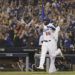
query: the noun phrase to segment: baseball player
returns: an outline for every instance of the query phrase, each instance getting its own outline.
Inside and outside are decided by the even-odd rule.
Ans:
[[[56,56],[60,54],[61,56],[62,54],[62,53],[60,49],[57,49],[58,36],[60,29],[60,27],[59,26],[55,27],[52,23],[50,23],[46,25],[43,25],[43,36],[42,34],[43,42],[41,48],[41,54],[40,59],[40,63],[38,68],[40,69],[44,69],[44,64],[47,51],[49,52],[50,60],[51,61],[50,64],[49,73],[52,73],[56,71],[56,68],[54,62],[55,64],[55,60]]]

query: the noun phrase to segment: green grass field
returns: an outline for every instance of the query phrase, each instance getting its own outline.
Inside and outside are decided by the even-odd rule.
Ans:
[[[57,72],[53,74],[50,74],[46,72],[0,72],[0,75],[75,75],[75,71],[70,71],[72,72],[69,71],[67,72]]]

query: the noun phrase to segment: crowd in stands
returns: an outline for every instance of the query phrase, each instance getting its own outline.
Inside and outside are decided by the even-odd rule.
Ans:
[[[39,48],[39,38],[42,33],[42,25],[43,23],[42,18],[41,14],[42,16],[42,3],[37,0],[32,4],[31,3],[32,0],[11,0],[3,1],[5,0],[0,0],[0,47],[17,47],[34,48]],[[68,53],[72,53],[74,52],[75,44],[75,3],[69,2],[64,1],[66,0],[47,0],[44,4],[44,9],[46,17],[47,17],[52,20],[55,25],[57,26],[57,25],[61,26],[61,30],[59,34],[59,43],[61,47],[66,54],[66,52]],[[29,3],[27,2],[26,4],[26,1],[29,1]]]

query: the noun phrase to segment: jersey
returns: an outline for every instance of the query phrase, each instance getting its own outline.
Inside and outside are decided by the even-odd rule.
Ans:
[[[53,31],[51,27],[51,23],[46,26],[44,24],[43,35],[43,40],[51,40],[53,37]]]

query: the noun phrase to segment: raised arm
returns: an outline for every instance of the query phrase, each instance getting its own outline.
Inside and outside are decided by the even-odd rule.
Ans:
[[[60,26],[57,26],[55,32],[54,33],[54,37],[56,41],[58,41],[58,37],[60,29]]]

